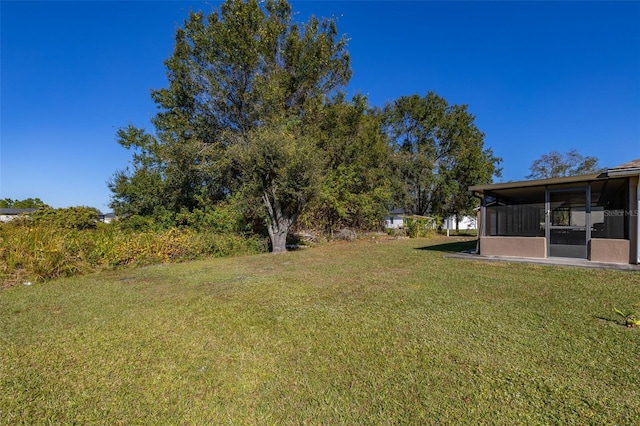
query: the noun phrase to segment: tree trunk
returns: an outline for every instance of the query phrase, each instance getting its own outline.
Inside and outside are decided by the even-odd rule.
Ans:
[[[296,215],[292,214],[285,210],[275,196],[276,191],[272,190],[274,196],[272,200],[267,191],[263,194],[262,198],[268,213],[267,226],[273,253],[287,252],[286,241],[289,231],[295,222]]]
[[[286,245],[286,241],[288,233],[288,229],[284,229],[281,227],[276,229],[270,224],[268,224],[268,230],[271,242],[272,250],[273,253],[279,253],[287,251]]]

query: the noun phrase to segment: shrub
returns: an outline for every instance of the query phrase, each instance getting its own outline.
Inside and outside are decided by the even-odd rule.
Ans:
[[[426,237],[435,234],[440,223],[439,217],[408,217],[404,219],[404,227],[409,238]]]
[[[157,222],[153,218],[144,216],[137,215],[133,215],[123,219],[120,219],[114,224],[123,230],[128,231],[144,231],[156,229],[159,227]]]
[[[67,229],[95,229],[99,220],[99,213],[95,208],[81,206],[55,209],[47,207],[44,207],[37,210],[31,215],[31,219],[23,223],[30,224],[52,226]]]
[[[219,203],[212,207],[208,207],[201,209],[194,209],[191,211],[184,209],[175,215],[174,224],[178,227],[188,227],[195,230],[204,232],[231,233],[242,232],[242,217],[237,208],[233,203]]]
[[[134,215],[121,219],[117,222],[117,226],[125,230],[138,231],[147,231],[151,230],[156,231],[167,230],[173,228],[186,228],[200,232],[233,233],[241,233],[246,230],[243,221],[242,216],[232,201],[228,203],[220,203],[211,207],[198,208],[191,210],[184,208],[176,213],[168,211],[165,209],[158,209],[153,216],[146,216]]]

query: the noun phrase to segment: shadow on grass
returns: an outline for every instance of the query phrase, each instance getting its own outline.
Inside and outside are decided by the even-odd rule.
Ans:
[[[620,321],[616,319],[613,319],[602,316],[595,316],[596,319],[608,322],[613,324],[611,325],[615,325],[627,328],[632,328],[634,327],[630,327],[623,322]]]
[[[474,250],[476,247],[476,239],[471,241],[459,241],[440,244],[436,244],[417,248],[417,250],[435,251],[439,252],[452,253],[462,252],[470,250]]]

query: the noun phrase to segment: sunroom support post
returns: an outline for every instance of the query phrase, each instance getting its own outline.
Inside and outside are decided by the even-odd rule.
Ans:
[[[482,193],[481,202],[481,231],[480,229],[481,235],[478,236],[485,236],[487,235],[486,228],[486,222],[487,224],[486,215],[486,198],[484,192]]]
[[[551,234],[550,230],[551,220],[550,214],[551,215],[550,199],[549,192],[549,187],[545,185],[545,235],[546,253],[547,257],[550,257],[550,240]]]
[[[591,259],[590,251],[591,231],[592,227],[591,212],[591,182],[588,182],[586,187],[585,218],[586,245],[587,249],[587,259]]]

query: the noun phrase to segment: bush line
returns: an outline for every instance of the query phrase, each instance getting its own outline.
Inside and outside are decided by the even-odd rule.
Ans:
[[[199,231],[175,228],[157,231],[148,230],[138,231],[123,229],[117,226],[99,223],[94,229],[78,229],[61,227],[54,224],[36,223],[0,224],[0,285],[7,286],[30,281],[45,281],[57,278],[128,266],[135,266],[191,260],[208,256],[221,257],[264,252],[267,248],[263,241],[255,237],[247,237],[236,234]]]

